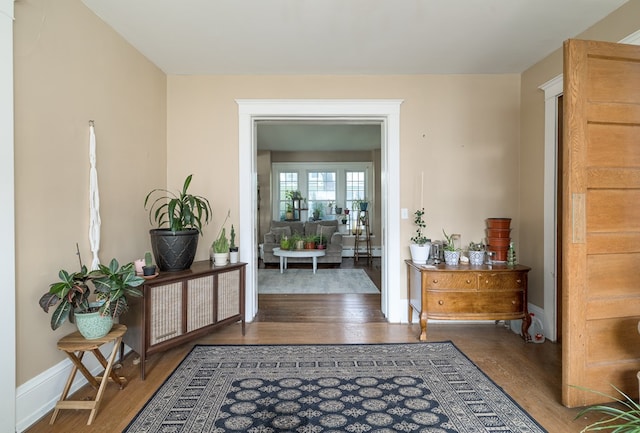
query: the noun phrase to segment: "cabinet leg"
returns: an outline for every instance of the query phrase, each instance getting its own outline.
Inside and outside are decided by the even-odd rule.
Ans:
[[[421,333],[419,339],[421,341],[426,341],[427,339],[427,316],[424,312],[420,314],[420,323]]]

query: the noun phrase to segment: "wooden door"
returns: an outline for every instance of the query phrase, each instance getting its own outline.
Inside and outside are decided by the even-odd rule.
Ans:
[[[563,404],[572,407],[602,402],[603,396],[573,388],[579,386],[615,395],[614,385],[634,398],[638,396],[638,381],[635,376],[640,369],[640,338],[637,327],[640,316],[640,47],[628,45],[589,41],[569,40],[564,45],[563,236],[562,248],[564,252],[562,274],[563,300]]]

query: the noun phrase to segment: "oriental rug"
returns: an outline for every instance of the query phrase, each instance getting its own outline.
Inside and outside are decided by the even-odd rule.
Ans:
[[[361,293],[380,293],[373,282],[363,269],[320,269],[314,274],[311,268],[289,268],[282,273],[277,269],[258,269],[258,294],[338,294]]]
[[[288,432],[369,432],[374,433],[401,432],[438,433],[519,432],[538,433],[546,431],[535,421],[450,342],[432,343],[349,345],[289,345],[195,346],[188,355],[127,427],[125,433],[213,432],[218,433],[234,432],[265,433]]]

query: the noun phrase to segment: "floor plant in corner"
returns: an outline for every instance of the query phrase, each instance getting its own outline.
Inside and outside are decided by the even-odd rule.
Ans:
[[[151,245],[156,262],[161,271],[177,271],[187,269],[191,266],[195,257],[199,237],[202,233],[202,227],[208,223],[212,215],[212,211],[209,201],[203,196],[191,194],[188,191],[193,175],[189,175],[185,180],[181,191],[176,194],[166,189],[155,189],[148,193],[144,201],[144,208],[149,210],[149,220],[156,223],[158,228],[150,230]]]

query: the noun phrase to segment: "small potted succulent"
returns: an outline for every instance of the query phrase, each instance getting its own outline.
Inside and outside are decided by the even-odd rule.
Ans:
[[[234,264],[238,262],[239,250],[238,246],[235,243],[235,230],[233,224],[231,226],[230,236],[229,253],[229,259],[231,264]]]
[[[157,267],[153,263],[151,252],[147,251],[145,254],[145,263],[143,267],[142,266],[143,275],[148,277],[153,276],[157,273],[156,272]]]
[[[460,252],[455,246],[453,240],[453,235],[447,235],[443,228],[443,232],[445,239],[446,243],[443,247],[445,259],[445,264],[452,266],[457,266],[459,262],[460,256]]]
[[[314,235],[308,235],[310,236],[306,236],[304,240],[304,245],[305,249],[315,249],[316,247],[316,236]]]
[[[470,265],[474,265],[475,266],[484,264],[485,250],[485,246],[481,241],[480,243],[470,242],[468,249],[468,253]]]

